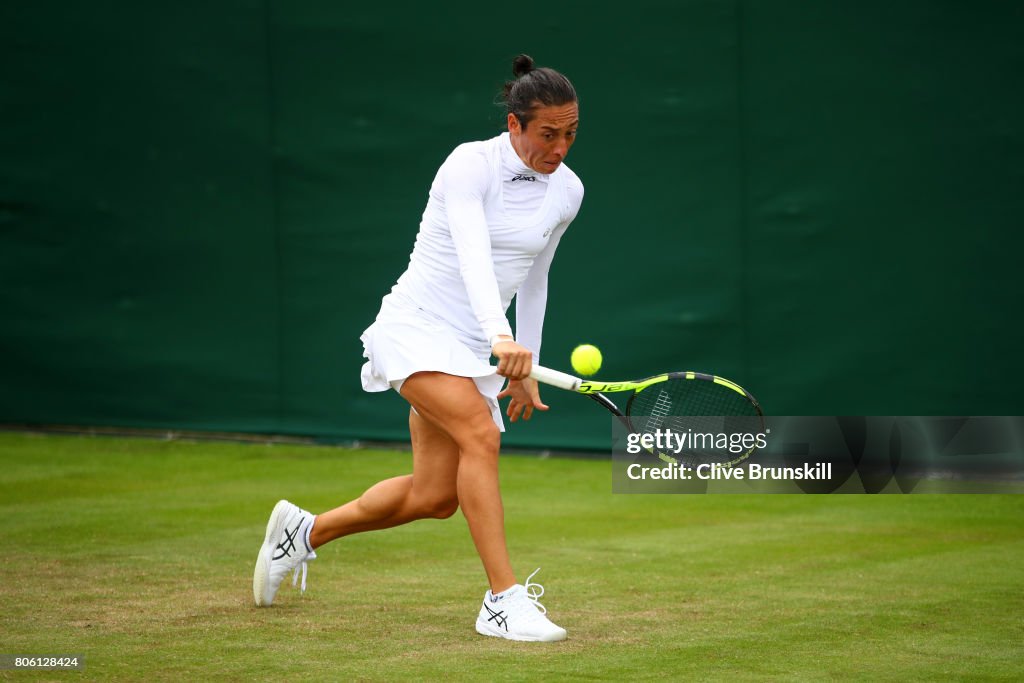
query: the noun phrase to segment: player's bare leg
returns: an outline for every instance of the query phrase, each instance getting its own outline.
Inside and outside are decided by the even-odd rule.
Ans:
[[[423,518],[448,518],[458,509],[456,482],[459,459],[458,448],[454,440],[411,410],[409,421],[413,455],[413,474],[396,477],[381,481],[368,489],[358,498],[330,511],[318,515],[310,536],[310,542],[313,548],[350,534],[393,527]]]
[[[381,481],[351,502],[317,516],[309,539],[313,548],[349,534],[392,527],[426,517],[449,517],[461,504],[492,589],[497,593],[515,584],[505,541],[503,509],[498,480],[498,457],[500,435],[487,405],[472,379],[433,372],[421,372],[407,378],[401,392],[417,410],[410,412],[410,431],[412,438],[414,463],[413,474]]]
[[[485,595],[476,620],[476,631],[483,635],[523,641],[558,641],[566,638],[566,631],[546,618],[546,609],[538,601],[544,588],[527,580],[525,587],[516,583],[509,559],[504,533],[504,514],[498,479],[498,455],[500,444],[500,433],[491,416],[489,408],[471,379],[438,373],[418,373],[406,380],[401,392],[426,420],[451,437],[459,451],[457,482],[458,497],[491,586]]]
[[[497,593],[516,584],[507,550],[504,523],[504,514],[498,478],[498,459],[500,444],[500,432],[493,420],[490,409],[472,379],[435,372],[420,372],[409,377],[402,386],[402,394],[425,420],[450,437],[458,449],[458,465],[456,479],[457,495],[492,590]]]
[[[353,501],[318,516],[309,537],[311,546],[316,548],[332,540],[358,532],[388,528],[426,517],[449,517],[461,504],[492,589],[497,593],[515,584],[505,541],[504,516],[498,481],[498,457],[500,435],[487,405],[472,379],[433,372],[415,373],[403,383],[402,393],[417,410],[410,412],[410,431],[412,438],[414,463],[413,474],[380,481]]]
[[[537,584],[517,585],[506,546],[503,509],[498,478],[499,431],[473,380],[435,372],[421,372],[406,379],[401,392],[416,410],[410,412],[410,431],[413,447],[413,474],[380,481],[355,500],[316,517],[308,538],[312,549],[331,540],[354,533],[391,527],[426,517],[444,518],[452,515],[461,504],[490,585],[476,622],[476,630],[484,635],[520,640],[562,640],[567,636],[565,630],[551,623],[537,599],[543,590]]]

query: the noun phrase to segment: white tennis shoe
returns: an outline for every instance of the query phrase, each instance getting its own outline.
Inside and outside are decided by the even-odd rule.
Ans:
[[[538,641],[547,642],[564,640],[567,635],[566,630],[552,623],[546,616],[546,609],[538,600],[544,593],[543,587],[530,581],[539,570],[539,568],[528,577],[525,585],[518,584],[500,594],[496,600],[489,589],[484,597],[483,604],[476,622],[476,630],[479,634],[519,641]]]
[[[257,558],[253,581],[253,592],[256,606],[270,606],[285,576],[294,571],[293,586],[297,580],[301,569],[302,578],[301,591],[305,592],[306,584],[307,562],[317,557],[307,542],[308,531],[315,518],[312,514],[285,500],[281,500],[275,506],[269,520],[264,541]]]

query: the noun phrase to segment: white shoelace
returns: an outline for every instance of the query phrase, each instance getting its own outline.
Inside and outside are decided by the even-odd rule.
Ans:
[[[301,569],[301,592],[304,593],[306,589],[307,581],[307,562],[316,559],[316,554],[312,550],[301,563],[301,565],[296,567],[293,573],[293,588],[298,581],[300,571]]]
[[[546,615],[546,608],[539,602],[539,598],[544,595],[544,589],[542,585],[535,583],[531,583],[531,580],[540,570],[539,566],[534,572],[529,575],[524,585],[525,593],[526,597],[531,601],[542,614]]]

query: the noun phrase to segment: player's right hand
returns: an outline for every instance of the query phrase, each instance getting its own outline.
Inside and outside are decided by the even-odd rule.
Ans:
[[[521,380],[528,377],[532,369],[533,356],[530,350],[512,340],[507,341],[497,341],[492,348],[492,354],[498,359],[497,374],[512,380]]]

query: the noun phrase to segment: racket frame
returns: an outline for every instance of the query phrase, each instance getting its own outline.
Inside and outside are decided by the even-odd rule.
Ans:
[[[665,373],[640,380],[612,382],[589,381],[572,375],[538,365],[534,365],[530,375],[534,380],[565,390],[586,395],[623,421],[630,432],[639,433],[630,420],[630,411],[634,398],[643,390],[653,385],[673,379],[709,381],[741,394],[752,406],[764,427],[764,416],[761,406],[755,397],[738,384],[716,375],[691,371]],[[632,391],[624,414],[612,400],[603,393],[616,393]],[[730,467],[748,457],[753,448],[729,462],[719,464],[724,467]],[[651,453],[666,462],[679,463],[677,459],[669,455],[651,450]]]

